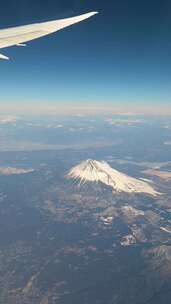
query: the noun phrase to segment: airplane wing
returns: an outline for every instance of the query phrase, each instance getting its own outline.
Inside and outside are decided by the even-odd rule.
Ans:
[[[76,23],[80,22],[98,13],[96,12],[89,12],[91,13],[84,14],[79,16],[63,19],[52,21],[28,25],[5,29],[0,30],[0,48],[4,48],[16,45],[24,45],[23,43],[42,37],[50,34],[72,25]],[[9,59],[7,56],[0,54],[0,59]]]

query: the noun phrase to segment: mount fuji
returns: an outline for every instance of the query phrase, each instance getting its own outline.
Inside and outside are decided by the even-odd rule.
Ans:
[[[141,179],[131,177],[112,168],[107,162],[88,159],[88,160],[83,161],[79,164],[72,168],[68,173],[66,177],[69,179],[73,179],[77,181],[81,185],[87,182],[96,182],[96,183],[100,182],[108,186],[112,187],[114,193],[119,193],[123,192],[130,193],[144,193],[150,195],[157,196],[161,194],[155,190],[152,185],[152,181],[145,181]]]

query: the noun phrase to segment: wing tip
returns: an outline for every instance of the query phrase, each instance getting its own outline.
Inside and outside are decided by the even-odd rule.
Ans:
[[[90,12],[86,14],[84,14],[88,16],[89,14],[90,17],[99,13],[98,11],[92,11],[94,12]]]
[[[97,11],[93,11],[92,14],[95,14],[93,15],[100,13]]]
[[[98,11],[93,11],[91,12],[85,13],[78,16],[72,17],[75,18],[81,18],[81,20],[84,20],[89,18],[99,13]]]

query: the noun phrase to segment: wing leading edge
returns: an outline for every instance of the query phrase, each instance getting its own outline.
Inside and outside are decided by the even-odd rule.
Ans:
[[[45,36],[77,23],[82,21],[98,13],[96,12],[93,12],[85,14],[79,16],[63,19],[52,21],[22,26],[0,30],[0,48],[4,48],[16,45],[20,45],[26,42]],[[1,54],[0,55],[0,59],[9,59],[9,58]]]

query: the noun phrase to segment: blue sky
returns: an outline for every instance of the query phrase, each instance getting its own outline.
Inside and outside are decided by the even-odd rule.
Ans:
[[[12,106],[18,103],[28,104],[53,104],[57,106],[63,104],[98,105],[110,103],[114,106],[118,104],[127,105],[132,104],[136,106],[141,105],[154,107],[161,104],[168,107],[171,101],[171,2],[165,0],[137,1],[133,0],[113,1],[86,1],[82,0],[76,1],[58,1],[52,0],[46,1],[18,0],[1,4],[0,19],[0,28],[67,17],[91,11],[97,10],[101,13],[86,21],[47,37],[28,43],[27,48],[15,47],[1,50],[2,53],[8,55],[12,60],[8,62],[1,60],[0,105],[5,103]]]

